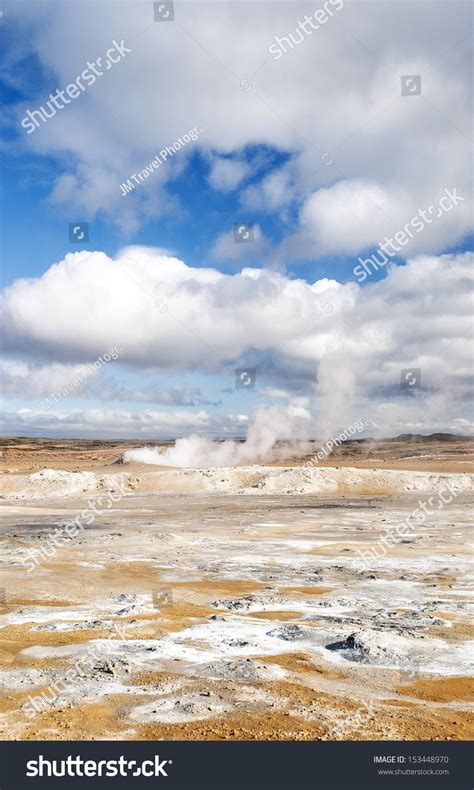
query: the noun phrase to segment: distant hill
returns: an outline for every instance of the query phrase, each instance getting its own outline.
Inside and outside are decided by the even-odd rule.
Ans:
[[[440,442],[447,441],[445,442],[459,441],[474,441],[474,437],[468,437],[447,433],[434,433],[429,435],[413,434],[402,434],[396,437],[386,439],[386,441],[395,442],[415,443],[430,442]]]

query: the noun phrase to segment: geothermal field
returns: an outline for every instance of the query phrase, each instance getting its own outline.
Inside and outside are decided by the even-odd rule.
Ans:
[[[1,539],[0,730],[2,739],[293,739],[300,740],[467,739],[472,736],[472,637],[470,569],[470,499],[474,474],[473,441],[441,435],[373,441],[346,441],[322,462],[310,463],[318,447],[296,458],[289,451],[233,466],[198,466],[191,468],[143,462],[139,443],[2,439],[3,482]],[[146,451],[155,456],[173,445],[155,442]]]

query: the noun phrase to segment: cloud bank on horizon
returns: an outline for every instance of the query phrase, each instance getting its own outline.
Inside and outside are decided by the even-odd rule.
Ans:
[[[299,22],[321,5],[295,2],[176,2],[173,22],[154,22],[152,2],[106,2],[86,4],[51,2],[7,6],[4,20],[7,103],[4,150],[15,176],[6,211],[7,282],[2,296],[2,432],[38,435],[172,437],[191,433],[228,437],[244,434],[256,410],[285,407],[286,415],[307,414],[309,435],[325,436],[361,417],[372,418],[381,434],[441,430],[472,433],[472,254],[468,250],[473,218],[469,169],[472,125],[469,44],[471,9],[464,2],[364,3],[336,0],[325,23],[294,38]],[[130,52],[28,135],[20,121],[73,81],[115,41],[125,41]],[[384,239],[402,237],[406,239],[382,270],[359,285],[353,269],[380,249]],[[87,249],[58,242],[58,228],[75,219],[90,224],[92,240]],[[235,369],[256,370],[257,384],[249,391],[235,389]],[[421,388],[400,390],[401,370],[421,369]],[[87,377],[83,371],[114,346],[120,355]],[[234,224],[252,223],[252,243],[236,243]],[[418,95],[402,95],[403,75],[420,75]],[[462,197],[449,209],[429,211],[449,189]],[[120,184],[149,166],[151,170],[125,195]],[[200,130],[196,139],[179,147],[174,144],[191,128]],[[286,52],[276,60],[270,48],[277,36]],[[166,148],[171,152],[154,167],[149,164]],[[31,217],[29,234],[24,233],[24,213]],[[47,408],[40,404],[58,392]]]
[[[113,261],[101,252],[69,254],[41,277],[16,281],[3,295],[2,305],[4,349],[10,359],[4,366],[10,389],[29,396],[48,395],[61,377],[68,379],[112,345],[121,351],[117,362],[145,378],[159,372],[186,374],[191,370],[211,377],[246,366],[256,369],[270,391],[263,390],[260,396],[309,403],[320,413],[314,428],[321,435],[364,413],[388,430],[407,424],[465,430],[470,426],[456,415],[469,403],[471,358],[473,253],[441,256],[417,256],[403,267],[391,266],[386,278],[364,288],[352,282],[343,284],[326,278],[311,283],[266,269],[248,268],[230,276],[209,268],[194,268],[151,249],[126,248]],[[128,411],[102,408],[76,415],[73,422],[86,430],[150,430],[154,418],[156,431],[178,430],[172,413],[133,415]],[[406,396],[399,389],[400,370],[409,367],[423,369],[423,389]],[[27,428],[32,420],[51,430],[69,424],[61,418],[23,410],[15,425]],[[195,413],[175,412],[185,425],[213,432],[212,415],[201,408]],[[107,378],[94,383],[96,397],[116,398]],[[146,390],[129,392],[129,401],[154,400]],[[215,422],[216,432],[223,428],[223,417]],[[235,428],[235,418],[229,417],[228,429]],[[28,367],[20,359],[29,356]]]

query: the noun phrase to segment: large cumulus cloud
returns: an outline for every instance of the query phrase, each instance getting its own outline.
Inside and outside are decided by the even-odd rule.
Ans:
[[[472,359],[471,355],[473,254],[414,257],[403,267],[392,266],[385,279],[362,287],[353,282],[342,284],[326,278],[311,284],[267,269],[249,269],[227,276],[211,268],[191,268],[180,260],[149,249],[128,247],[113,260],[101,252],[70,254],[40,277],[16,281],[3,295],[2,322],[6,353],[10,359],[42,359],[44,364],[86,364],[113,346],[121,349],[120,363],[132,369],[156,371],[196,371],[213,374],[244,364],[257,365],[261,385],[280,385],[294,394],[305,382],[314,399],[313,404],[327,425],[339,425],[360,409],[380,415],[388,429],[405,417],[415,424],[421,420],[437,425],[469,416],[466,402],[472,382]],[[423,387],[411,397],[401,398],[399,386],[401,368],[421,367]]]

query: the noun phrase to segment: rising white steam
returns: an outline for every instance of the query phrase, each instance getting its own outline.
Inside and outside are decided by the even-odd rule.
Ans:
[[[296,450],[305,451],[304,441],[309,438],[311,427],[309,412],[301,406],[291,406],[286,409],[275,407],[258,410],[248,430],[245,442],[230,441],[216,442],[196,434],[176,440],[175,445],[163,451],[158,448],[142,448],[124,453],[123,462],[133,461],[142,463],[176,467],[200,468],[215,467],[230,467],[256,461],[269,460],[269,457],[282,459],[294,454]],[[291,445],[276,446],[278,441],[291,440]]]

